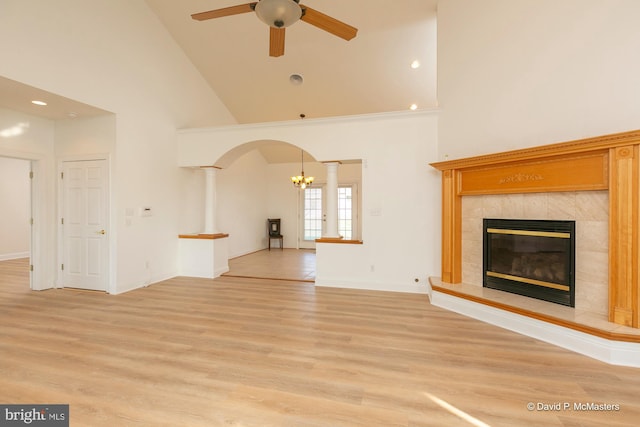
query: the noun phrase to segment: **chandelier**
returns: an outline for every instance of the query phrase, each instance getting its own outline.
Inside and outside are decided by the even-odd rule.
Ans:
[[[291,180],[294,186],[298,188],[304,189],[312,184],[314,180],[314,177],[305,177],[304,172],[304,152],[305,151],[301,150],[301,174],[297,176],[291,176]]]

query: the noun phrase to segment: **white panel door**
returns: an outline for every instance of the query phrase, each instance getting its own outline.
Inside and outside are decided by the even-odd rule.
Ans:
[[[108,173],[106,160],[63,162],[63,216],[62,220],[64,253],[62,269],[63,273],[63,286],[85,289],[107,291],[108,255],[107,222],[108,218]]]

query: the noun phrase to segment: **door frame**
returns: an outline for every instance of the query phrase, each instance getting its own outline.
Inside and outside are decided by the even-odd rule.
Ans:
[[[110,294],[116,294],[113,270],[114,270],[115,230],[112,212],[112,182],[111,155],[105,153],[101,154],[64,156],[58,158],[57,175],[57,214],[56,218],[58,243],[57,248],[56,281],[56,288],[64,287],[63,281],[64,275],[61,266],[64,262],[65,247],[64,246],[64,229],[61,223],[61,219],[64,214],[64,184],[61,175],[64,169],[64,164],[68,162],[89,161],[94,161],[101,160],[105,161],[107,170],[107,205],[105,208],[105,215],[108,231],[106,235],[107,243],[106,242],[107,249],[104,261],[106,264],[105,272],[106,292]]]

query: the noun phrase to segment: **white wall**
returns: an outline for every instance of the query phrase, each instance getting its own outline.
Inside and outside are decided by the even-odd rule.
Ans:
[[[53,158],[54,148],[55,123],[53,121],[32,116],[12,110],[0,108],[0,155],[14,155],[14,157],[27,158],[31,158],[35,157],[44,158],[48,157]]]
[[[427,163],[437,160],[437,113],[414,112],[286,122],[266,124],[184,130],[178,133],[179,163],[184,166],[199,166],[204,160],[218,159],[231,150],[252,141],[265,140],[282,141],[299,146],[320,162],[347,159],[362,159],[362,245],[320,244],[317,249],[317,275],[316,284],[320,285],[403,291],[425,292],[427,276],[439,274],[440,220],[440,183],[438,174]]]
[[[3,0],[0,16],[0,49],[5,60],[0,61],[0,75],[112,112],[116,118],[116,142],[112,152],[112,207],[114,228],[109,238],[116,241],[111,269],[110,292],[122,292],[175,274],[177,270],[177,247],[181,209],[183,172],[176,167],[175,129],[180,127],[230,124],[236,122],[143,0],[60,0],[53,2],[46,0]],[[127,226],[124,214],[129,207],[135,209],[141,206],[152,206],[154,213],[153,217],[139,218]]]
[[[449,159],[564,141],[635,129],[639,128],[640,100],[640,34],[638,30],[640,19],[640,1],[632,0],[440,0],[438,7],[438,88],[439,104],[442,110],[439,127],[439,156],[442,160],[448,154]]]
[[[87,154],[105,154],[110,155],[114,150],[116,143],[116,116],[113,114],[106,114],[102,116],[83,118],[61,120],[55,121],[55,152],[57,159],[61,160],[73,158]]]
[[[205,175],[203,170],[199,168],[180,168],[180,185],[182,189],[180,203],[181,209],[179,217],[179,228],[180,234],[195,234],[202,233],[204,229],[205,189]]]
[[[267,172],[268,166],[264,158],[257,150],[252,150],[239,158],[228,167],[217,172],[217,223],[219,231],[229,234],[228,243],[229,258],[235,257],[256,251],[264,248],[266,242],[265,238],[266,222],[269,202]]]
[[[29,220],[31,216],[30,211],[30,182],[29,178],[30,162],[26,160],[0,157],[0,260],[21,258],[30,256],[30,231]]]

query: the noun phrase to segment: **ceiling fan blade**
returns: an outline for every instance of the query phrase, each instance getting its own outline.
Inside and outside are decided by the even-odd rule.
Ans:
[[[301,6],[304,12],[301,20],[306,22],[328,32],[346,40],[350,40],[356,36],[358,30],[354,27],[304,5]]]
[[[200,21],[216,18],[251,12],[253,12],[257,2],[253,2],[251,3],[243,4],[209,11],[197,13],[191,15],[192,19]]]
[[[285,28],[280,28],[270,27],[270,38],[269,55],[272,57],[278,57],[284,55],[285,41]]]

